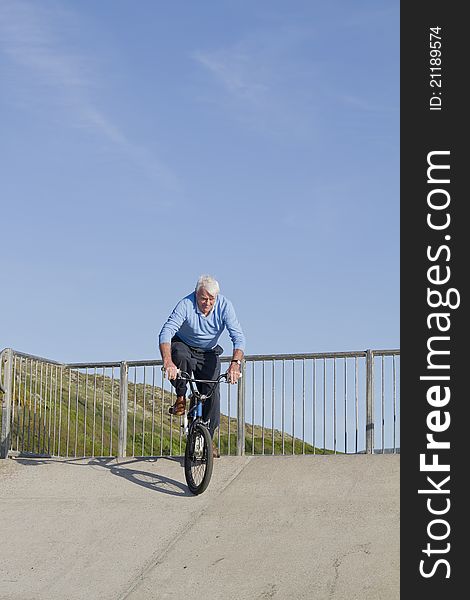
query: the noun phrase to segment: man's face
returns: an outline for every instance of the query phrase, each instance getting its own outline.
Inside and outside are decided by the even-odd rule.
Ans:
[[[202,313],[207,316],[212,309],[215,303],[216,299],[216,295],[212,295],[207,292],[204,288],[200,288],[197,292],[196,295],[198,306]]]

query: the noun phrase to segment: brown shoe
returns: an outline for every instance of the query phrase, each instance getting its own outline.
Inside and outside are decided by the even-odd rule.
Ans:
[[[213,457],[216,458],[220,458],[220,453],[216,444],[214,442],[213,445]]]
[[[176,401],[174,405],[169,408],[169,414],[176,416],[180,416],[184,415],[186,408],[186,398],[183,396],[178,396]]]

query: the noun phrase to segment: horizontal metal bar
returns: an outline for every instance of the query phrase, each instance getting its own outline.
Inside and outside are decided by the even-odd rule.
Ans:
[[[257,362],[257,361],[280,360],[299,360],[321,358],[330,358],[357,357],[362,357],[366,355],[366,351],[352,351],[350,352],[338,352],[316,353],[288,354],[253,355],[246,355],[243,360]]]
[[[79,369],[102,368],[119,368],[121,363],[120,361],[116,362],[104,362],[82,363],[70,363],[63,365],[66,367],[72,369]],[[127,364],[131,364],[129,361]]]
[[[13,349],[12,350],[13,354],[16,356],[28,359],[33,359],[33,360],[60,366],[65,366],[65,363],[63,363],[46,358],[17,351]],[[3,349],[2,354],[4,351]]]
[[[72,368],[84,369],[87,368],[100,368],[104,367],[107,368],[120,367],[121,361],[118,362],[104,362],[82,363],[74,363],[66,364],[67,367]],[[126,364],[130,367],[144,367],[163,366],[163,361],[160,359],[149,359],[147,360],[138,360],[134,361],[130,360],[125,360]],[[220,358],[221,362],[227,362],[231,361],[232,357],[230,356],[224,356]]]
[[[246,355],[244,361],[259,362],[269,360],[289,360],[346,358],[365,357],[367,352],[366,350],[361,350],[357,351],[336,352],[302,353],[280,354]],[[24,353],[13,350],[14,355],[32,359],[47,363],[66,367],[74,369],[99,368],[116,368],[120,367],[122,361],[91,362],[71,363],[63,363]],[[149,360],[125,361],[130,367],[156,366],[163,365],[162,359],[147,359]],[[391,356],[400,354],[400,349],[380,349],[376,350],[370,350],[372,356]],[[229,362],[233,356],[223,356],[219,358],[223,362]]]
[[[258,355],[246,355],[244,358],[245,361],[256,362],[260,362],[268,360],[294,360],[317,359],[352,358],[365,358],[367,351],[348,351],[344,352],[309,353],[299,354],[280,354]],[[76,363],[65,365],[71,368],[77,368],[108,367],[119,366],[120,363],[106,363],[100,362],[98,363]],[[132,361],[126,361],[129,366],[158,366],[163,364],[163,360],[150,360]],[[400,349],[394,349],[390,350],[371,350],[372,356],[391,356],[400,354]],[[230,356],[220,356],[221,362],[228,362],[233,358]]]
[[[255,355],[246,355],[243,360],[250,361],[277,360],[292,360],[334,358],[346,358],[365,357],[367,353],[367,350],[363,351],[328,352],[318,353],[285,354]],[[400,349],[388,349],[386,350],[371,350],[372,355],[379,356],[384,355],[400,355]]]
[[[244,360],[284,360],[316,358],[327,358],[358,357],[366,355],[367,350],[359,350],[357,351],[327,352],[305,353],[273,354],[251,355],[246,355]],[[86,368],[86,366],[96,366],[115,367],[120,365],[122,361],[107,361],[72,363],[65,363],[42,357],[12,350],[16,356],[32,359],[57,365],[66,366],[72,368]],[[162,364],[162,359],[146,359],[148,360],[126,361],[128,364],[134,366],[150,366]],[[369,351],[374,355],[395,355],[400,354],[400,349],[377,349]],[[231,360],[232,356],[221,356],[221,361],[226,361]]]

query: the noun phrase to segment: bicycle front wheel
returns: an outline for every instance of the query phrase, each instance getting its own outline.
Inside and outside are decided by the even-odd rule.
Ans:
[[[185,460],[184,465],[186,481],[191,492],[196,495],[200,494],[205,491],[210,481],[213,467],[212,441],[211,436],[207,428],[204,425],[198,424],[191,428],[187,438],[185,453]]]

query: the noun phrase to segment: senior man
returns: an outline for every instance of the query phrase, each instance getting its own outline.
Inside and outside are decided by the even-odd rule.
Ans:
[[[166,375],[175,388],[177,397],[175,403],[169,410],[170,414],[179,416],[185,414],[187,382],[176,378],[178,369],[193,375],[197,379],[215,380],[219,375],[221,369],[220,356],[223,350],[217,343],[222,332],[227,329],[233,344],[233,354],[228,370],[228,382],[236,384],[240,376],[241,362],[244,356],[245,338],[231,302],[219,293],[219,283],[210,275],[200,275],[194,291],[179,302],[162,328],[159,337],[160,350]],[[212,438],[220,422],[220,398],[219,389],[217,386],[210,399],[203,404],[203,419],[209,422],[209,428]],[[203,394],[209,392],[211,384],[197,383],[198,389]],[[214,447],[214,455],[217,456],[217,451]]]

